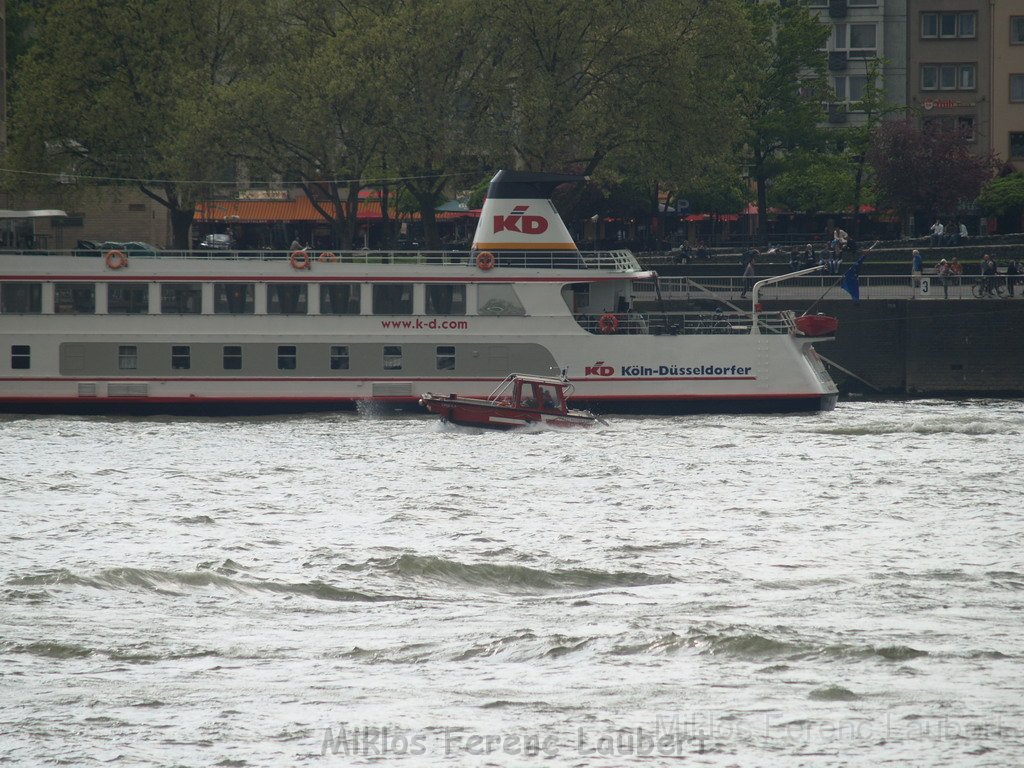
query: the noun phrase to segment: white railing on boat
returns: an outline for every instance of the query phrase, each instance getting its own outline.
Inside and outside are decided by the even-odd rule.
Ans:
[[[494,252],[496,268],[576,269],[588,269],[628,273],[643,270],[629,250],[581,251]],[[348,251],[308,249],[297,259],[308,257],[312,267],[334,263],[359,264],[394,264],[447,266],[476,266],[476,259],[466,250],[413,251],[399,250],[364,250]],[[161,251],[124,249],[124,253],[129,260],[139,259],[152,260],[156,259],[281,262],[290,262],[295,252],[275,250],[224,250]],[[77,249],[64,251],[8,250],[0,251],[0,255],[15,255],[37,257],[56,256],[86,258],[99,258],[107,253],[107,249]]]
[[[743,335],[752,333],[753,316],[746,312],[727,312],[721,311],[699,312],[660,311],[634,312],[624,313],[582,314],[573,315],[583,329],[596,335]],[[756,315],[760,334],[786,334],[795,331],[795,317],[792,311],[761,312]],[[615,317],[615,322],[608,321],[608,317]]]

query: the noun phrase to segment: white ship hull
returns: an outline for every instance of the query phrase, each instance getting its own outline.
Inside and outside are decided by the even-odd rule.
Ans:
[[[414,407],[425,391],[484,396],[511,371],[543,375],[564,371],[576,386],[572,405],[603,411],[784,411],[829,409],[836,403],[836,389],[807,339],[797,334],[790,319],[779,313],[733,317],[727,327],[683,332],[661,313],[645,315],[631,310],[633,280],[650,278],[628,253],[582,254],[563,241],[525,244],[502,231],[486,252],[451,254],[276,254],[169,255],[136,259],[0,254],[0,412],[242,413],[351,408],[362,401]],[[490,219],[511,229],[519,220],[495,214]],[[519,213],[542,208],[534,199],[513,208]],[[487,205],[523,203],[493,194]],[[536,215],[527,229],[543,231]]]

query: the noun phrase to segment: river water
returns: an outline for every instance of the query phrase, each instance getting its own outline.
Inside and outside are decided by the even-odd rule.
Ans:
[[[442,426],[429,417],[387,417],[372,412],[255,419],[1,418],[0,434],[0,763],[7,765],[251,766],[316,764],[495,765],[1011,765],[1024,763],[1024,482],[1021,471],[1024,402],[844,402],[832,413],[802,416],[617,417],[596,430],[483,433]]]

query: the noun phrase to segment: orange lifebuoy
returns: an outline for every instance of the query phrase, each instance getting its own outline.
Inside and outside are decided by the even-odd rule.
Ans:
[[[323,252],[319,254],[318,260],[322,263],[334,263],[338,261],[338,256],[332,252]]]
[[[479,269],[485,271],[492,269],[495,265],[495,258],[493,253],[485,251],[479,253],[476,258],[476,264]]]
[[[128,258],[124,252],[117,250],[110,250],[105,255],[105,262],[108,268],[113,269],[119,269],[128,265]]]
[[[615,314],[607,313],[601,316],[598,321],[598,327],[602,334],[612,334],[616,332],[619,325],[618,317]]]
[[[311,261],[309,253],[304,250],[296,250],[291,253],[290,258],[291,266],[295,269],[299,270],[311,268]]]

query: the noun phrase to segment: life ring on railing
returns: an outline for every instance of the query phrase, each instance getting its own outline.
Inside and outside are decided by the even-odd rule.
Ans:
[[[319,254],[318,261],[322,263],[334,263],[338,262],[338,257],[335,253],[331,252],[323,252]]]
[[[311,259],[308,251],[302,250],[296,250],[291,253],[290,258],[290,262],[292,267],[297,270],[310,269],[311,267]]]
[[[479,253],[476,258],[476,264],[479,269],[485,271],[492,269],[495,265],[495,258],[493,253],[485,251]]]
[[[617,315],[610,313],[601,315],[598,321],[598,327],[601,333],[606,334],[612,334],[616,332],[619,325],[619,321]]]
[[[128,258],[124,252],[117,250],[110,250],[105,255],[105,262],[107,267],[114,270],[129,266],[128,265]]]

